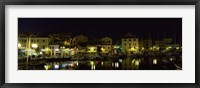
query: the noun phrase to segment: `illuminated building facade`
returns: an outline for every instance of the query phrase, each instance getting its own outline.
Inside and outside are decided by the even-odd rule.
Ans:
[[[30,55],[37,55],[39,51],[40,52],[48,52],[49,50],[49,43],[52,41],[51,38],[42,36],[33,36],[28,38],[27,36],[22,36],[18,38],[18,48],[21,49],[23,50],[21,51],[28,53]],[[31,47],[30,48],[30,49],[27,48]]]
[[[142,39],[140,39],[139,42],[140,51],[150,51],[152,48],[152,39],[146,38],[147,39],[144,38]]]
[[[54,34],[49,34],[49,37],[55,40],[61,41],[59,42],[62,43],[67,46],[71,46],[71,42],[72,44],[71,39],[72,41],[71,37],[71,33],[52,33]]]
[[[88,37],[84,35],[77,35],[79,36],[75,36],[72,40],[72,45],[76,46],[77,52],[78,54],[82,54],[86,53],[86,47],[87,49],[86,45],[88,41]]]
[[[155,43],[153,47],[153,49],[155,52],[154,48],[159,47],[159,50],[167,50],[171,49],[171,46],[170,46],[173,42],[172,43],[172,38],[163,38],[165,39],[155,41]]]
[[[55,57],[59,56],[60,53],[59,46],[60,48],[59,44],[55,43],[50,43],[49,46],[50,51],[50,55],[51,57]],[[42,53],[41,52],[41,54],[42,54]]]
[[[81,43],[86,43],[88,41],[88,37],[84,35],[77,35],[79,36],[75,36],[72,40],[72,44],[75,45],[77,45]]]
[[[139,38],[138,38],[135,36],[129,33],[128,34],[124,36],[121,40],[122,44],[121,42],[122,46],[122,52],[125,53],[130,53],[128,54],[133,53],[138,53],[139,51]]]
[[[101,42],[101,46],[100,44],[101,48],[102,53],[108,53],[112,51],[112,39],[108,37],[105,37],[100,40]]]
[[[95,45],[87,45],[87,53],[90,54],[96,54],[97,52],[97,46]]]

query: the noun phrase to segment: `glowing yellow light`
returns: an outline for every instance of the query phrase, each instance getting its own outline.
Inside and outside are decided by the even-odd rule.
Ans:
[[[170,58],[170,61],[174,60],[172,59],[174,58]]]
[[[36,44],[32,44],[33,49],[34,48],[37,48],[39,46]]]
[[[168,50],[172,48],[171,46],[170,46],[165,49]]]
[[[103,51],[105,51],[105,49],[103,48],[100,49]]]
[[[93,67],[94,71],[95,69],[95,64]]]
[[[115,45],[114,48],[119,48],[119,46]]]
[[[50,66],[48,65],[44,65],[45,70],[49,70]]]
[[[139,66],[139,61],[137,59],[135,62],[136,67],[137,66]]]
[[[19,42],[18,47],[21,47],[21,44]]]
[[[91,65],[91,69],[93,70],[93,65]]]
[[[102,60],[101,65],[103,65],[104,64]]]
[[[50,51],[50,49],[48,48],[46,48],[46,51]]]
[[[115,67],[119,68],[117,67],[119,67],[119,63],[117,62],[115,62]]]
[[[144,50],[144,47],[142,47],[142,50]]]
[[[114,67],[114,63],[112,63],[112,67]]]
[[[94,65],[94,61],[90,61],[90,64],[93,65]]]
[[[65,41],[64,44],[66,45],[70,45],[70,42]]]
[[[91,65],[91,69],[94,70],[95,70],[95,65]]]
[[[133,59],[132,62],[133,64],[135,61],[135,59]]]
[[[55,49],[55,51],[59,51],[59,49]]]
[[[87,52],[96,52],[95,47],[89,47],[90,50]]]
[[[176,47],[177,51],[179,48],[180,47]]]
[[[92,50],[90,51],[94,51],[94,47],[89,48]]]
[[[60,47],[61,49],[65,49],[65,47]]]
[[[153,64],[157,64],[157,59],[153,59]]]
[[[130,50],[131,51],[135,51],[136,50],[133,46]]]

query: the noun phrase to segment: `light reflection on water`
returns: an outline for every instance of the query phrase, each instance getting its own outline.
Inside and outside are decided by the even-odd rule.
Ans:
[[[117,62],[103,61],[99,62],[101,61],[66,61],[64,62],[49,62],[44,65],[45,70],[74,70],[79,69],[80,65],[79,67],[79,64],[87,69],[89,69],[88,67],[90,67],[90,71],[91,70],[96,70],[96,67],[101,68],[119,68],[119,64],[121,63]],[[113,64],[110,64],[111,63]]]
[[[110,60],[112,59],[104,60],[78,60],[69,60],[55,61],[43,62],[45,63],[41,66],[42,65],[31,65],[33,66],[29,69],[35,70],[39,69],[43,70],[178,70],[176,69],[181,70],[182,68],[182,62],[181,58],[176,58],[172,57],[168,58],[165,57],[161,59],[159,58],[150,58],[144,59],[146,58],[133,58],[135,59],[128,58],[124,59],[120,59]],[[176,61],[178,60],[179,62],[177,63]],[[38,63],[37,61],[36,63]]]
[[[82,61],[70,61],[54,62],[47,62],[44,66],[45,69],[48,70],[136,70],[140,69],[140,65],[143,63],[141,62],[145,59],[122,59],[124,60],[120,59],[122,60],[111,61],[107,60],[109,61],[100,61],[96,60]],[[152,64],[158,64],[157,59],[153,59]]]

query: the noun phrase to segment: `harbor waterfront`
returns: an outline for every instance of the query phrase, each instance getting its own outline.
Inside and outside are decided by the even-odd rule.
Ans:
[[[77,37],[75,37],[76,41],[71,41],[71,43],[67,43],[66,41],[56,41],[56,39],[49,39],[45,40],[45,38],[30,38],[30,34],[28,38],[20,38],[18,46],[18,70],[182,70],[182,46],[179,44],[174,44],[172,38],[166,38],[159,41],[153,41],[150,39],[140,39],[129,33],[121,38],[121,43],[112,44],[112,39],[108,37],[105,37],[99,40],[99,42],[95,42],[91,43],[87,41],[87,37],[81,35]],[[78,41],[77,39],[82,39]],[[31,47],[31,42],[33,42]],[[155,42],[154,44],[151,42]]]
[[[182,61],[181,52],[170,52],[163,54],[158,52],[154,52],[154,53],[142,55],[141,54],[131,55],[125,55],[105,56],[99,56],[97,57],[92,59],[88,57],[83,57],[82,59],[73,57],[65,58],[42,58],[44,59],[36,58],[30,58],[29,63],[27,68],[26,63],[26,59],[19,59],[18,62],[19,70],[182,70]]]
[[[18,18],[18,40],[17,44],[18,50],[18,70],[182,70],[182,18]]]

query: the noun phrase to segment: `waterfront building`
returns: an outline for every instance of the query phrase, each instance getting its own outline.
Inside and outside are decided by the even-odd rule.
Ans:
[[[139,43],[140,51],[150,51],[152,48],[152,39],[148,38],[143,38],[139,40]]]
[[[87,41],[88,43],[88,37],[84,35],[77,35],[79,36],[75,36],[72,40],[72,45],[75,46],[75,47],[77,51],[76,53],[78,54],[82,54],[86,53],[87,49],[87,43],[88,45]]]
[[[73,45],[77,45],[82,43],[86,43],[88,41],[88,37],[84,35],[79,35],[77,36],[76,36],[72,39],[72,43]]]
[[[60,45],[56,42],[51,42],[49,45],[50,53],[50,57],[59,57],[60,55]]]
[[[162,50],[167,51],[172,50],[176,50],[174,49],[178,50],[182,47],[178,44],[174,43],[173,42],[172,38],[163,38],[165,39],[155,41],[155,43],[153,47],[159,47],[161,51]]]
[[[58,40],[56,41],[66,46],[71,46],[71,42],[72,44],[71,40],[72,42],[71,33],[67,33],[63,32],[65,33],[57,33],[49,34],[49,37],[55,40]]]
[[[48,54],[47,50],[48,51],[49,44],[52,40],[52,39],[45,35],[29,34],[19,34],[18,41],[18,48],[21,49],[22,49],[22,51],[29,55],[38,55],[39,52],[47,52],[44,54]]]
[[[122,37],[121,41],[122,43],[121,42],[122,46],[122,52],[125,53],[129,53],[127,54],[134,53],[138,53],[139,51],[139,38],[138,38],[134,35],[133,35],[130,33],[128,33],[128,34]]]
[[[101,39],[100,38],[101,45],[100,43],[102,53],[106,54],[107,53],[111,52],[112,50],[112,39],[109,37],[105,37]]]
[[[87,53],[90,54],[96,54],[97,52],[97,45],[94,45],[90,44],[92,45],[87,45]]]

